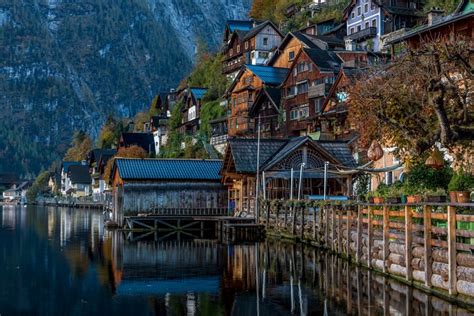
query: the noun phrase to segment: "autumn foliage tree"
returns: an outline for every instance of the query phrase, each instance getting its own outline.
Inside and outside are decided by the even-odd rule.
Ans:
[[[111,178],[111,174],[115,158],[139,158],[143,159],[148,157],[148,155],[146,151],[142,148],[134,145],[134,146],[127,147],[123,148],[120,148],[114,157],[108,161],[104,170],[104,179],[107,183],[110,182]]]
[[[360,143],[365,149],[372,140],[377,139],[388,145],[397,147],[399,156],[403,158],[414,158],[426,155],[437,142],[447,148],[458,160],[462,160],[461,156],[473,155],[474,128],[473,123],[473,62],[474,58],[473,49],[474,45],[473,40],[459,39],[451,41],[437,40],[422,44],[419,49],[409,51],[389,65],[375,68],[356,82],[349,90],[349,120],[360,133]]]
[[[86,158],[88,154],[92,148],[93,143],[90,137],[83,131],[79,131],[74,134],[72,142],[70,147],[66,153],[64,159],[66,161],[80,161]]]

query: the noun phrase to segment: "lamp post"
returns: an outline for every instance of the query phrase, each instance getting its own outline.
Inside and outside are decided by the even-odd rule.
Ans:
[[[323,200],[326,200],[327,196],[327,175],[329,162],[327,161],[325,161],[324,166],[324,186],[323,193],[324,191]]]
[[[259,186],[259,176],[260,168],[259,170],[260,158],[260,136],[261,122],[261,118],[259,114],[258,120],[258,124],[257,145],[257,154],[256,175],[256,184],[255,195],[255,212],[256,220],[255,218],[256,223],[259,223],[259,206],[258,202]]]
[[[300,171],[298,187],[298,200],[300,200],[301,196],[302,183],[302,179],[303,169],[305,165],[305,163],[301,163],[300,167]]]

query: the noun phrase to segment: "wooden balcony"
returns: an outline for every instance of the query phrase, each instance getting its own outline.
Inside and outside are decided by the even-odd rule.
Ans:
[[[242,57],[244,56],[240,56],[236,62],[226,61],[223,64],[223,66],[222,70],[223,74],[227,74],[232,73],[239,70],[243,66],[245,62],[245,58]]]
[[[370,28],[363,29],[359,31],[354,33],[347,36],[347,38],[352,40],[356,42],[359,42],[369,38],[375,37],[377,34],[377,28],[375,27],[368,27]]]
[[[332,85],[330,84],[323,83],[321,84],[315,85],[308,88],[308,98],[313,98],[325,96],[329,91]]]

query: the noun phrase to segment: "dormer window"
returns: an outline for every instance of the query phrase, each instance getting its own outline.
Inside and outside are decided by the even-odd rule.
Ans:
[[[247,40],[245,43],[245,49],[247,50],[249,46],[249,42]]]
[[[240,45],[237,45],[237,53],[240,53]]]
[[[268,45],[268,39],[269,38],[265,37],[263,39],[263,45],[266,46]]]

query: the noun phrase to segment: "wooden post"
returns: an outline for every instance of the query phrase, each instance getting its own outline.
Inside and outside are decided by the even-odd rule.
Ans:
[[[279,224],[280,206],[278,202],[276,205],[276,217],[274,225],[274,229],[276,232],[279,231],[280,224],[279,226]]]
[[[410,282],[413,280],[412,257],[412,242],[413,238],[412,225],[412,210],[410,206],[406,205],[405,208],[405,253],[406,275],[406,280]]]
[[[313,226],[312,237],[313,241],[316,241],[317,234],[316,229],[316,221],[317,217],[316,212],[316,208],[313,208]]]
[[[305,214],[306,206],[302,206],[300,207],[301,209],[301,240],[305,239],[304,238],[304,234],[305,222]]]
[[[342,225],[342,209],[338,209],[337,212],[337,226],[338,230],[337,235],[337,239],[338,243],[337,248],[338,246],[337,251],[339,255],[342,255],[343,251],[342,240],[342,230],[343,232]]]
[[[294,206],[292,208],[292,236],[295,237],[296,237],[296,219],[297,208],[298,207]]]
[[[425,255],[424,259],[425,273],[425,286],[431,287],[432,265],[432,247],[431,242],[432,230],[431,213],[432,209],[431,206],[425,205],[423,209],[424,214],[423,218],[424,228],[424,245]]]
[[[324,219],[325,231],[325,246],[328,250],[329,248],[329,221],[328,206],[325,206],[324,209],[324,213],[325,221]]]
[[[338,251],[337,250],[335,246],[335,242],[336,238],[335,233],[336,235],[336,213],[335,215],[336,210],[335,207],[331,207],[331,218],[332,222],[331,237],[331,250],[334,252]]]
[[[356,260],[357,264],[360,264],[362,255],[362,229],[363,219],[361,207],[359,204],[357,207],[357,231],[356,250]]]
[[[322,225],[324,224],[323,219],[323,209],[322,205],[319,209],[318,214],[319,221],[318,226],[318,233],[317,240],[320,246],[322,243],[322,235],[323,237]]]
[[[351,235],[352,217],[352,211],[350,207],[348,207],[346,214],[347,218],[347,222],[346,243],[346,254],[349,261],[351,256],[350,253]]]
[[[370,206],[368,206],[368,233],[367,252],[368,250],[367,259],[368,263],[367,264],[370,269],[372,266],[372,260],[371,262],[372,256],[372,250],[373,238],[372,233],[373,235],[372,216],[372,207]]]
[[[456,263],[456,210],[454,206],[449,205],[448,208],[448,263],[449,285],[449,295],[457,295],[457,286]]]
[[[268,203],[265,203],[266,209],[266,228],[268,229],[270,226],[270,207]]]
[[[288,215],[289,206],[285,206],[284,209],[285,210],[284,217],[284,228],[286,231],[287,227],[287,223]]]
[[[389,254],[389,210],[387,205],[384,205],[383,208],[383,228],[382,226],[383,232],[383,272],[386,273],[388,272],[387,261]]]

